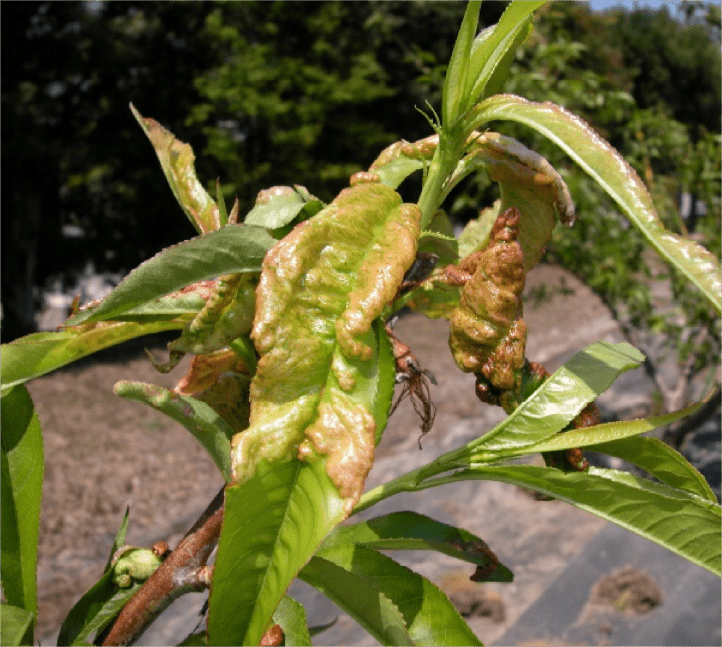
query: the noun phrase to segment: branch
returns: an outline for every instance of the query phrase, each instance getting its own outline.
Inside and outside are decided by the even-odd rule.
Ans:
[[[207,587],[207,578],[199,577],[195,578],[187,577],[189,573],[204,566],[219,537],[224,507],[224,489],[221,490],[176,548],[122,609],[101,645],[125,645],[136,642],[138,638],[170,603],[181,595]]]

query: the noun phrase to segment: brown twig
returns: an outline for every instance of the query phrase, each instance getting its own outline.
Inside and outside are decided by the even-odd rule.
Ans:
[[[192,590],[198,590],[199,583],[190,583],[181,576],[188,573],[189,569],[198,569],[203,566],[214,548],[220,534],[224,503],[224,489],[222,489],[209,505],[184,538],[153,574],[126,604],[103,640],[102,645],[126,645],[137,641],[137,639],[169,604],[181,595]]]

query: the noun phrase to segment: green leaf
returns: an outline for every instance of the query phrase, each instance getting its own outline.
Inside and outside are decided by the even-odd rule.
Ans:
[[[37,614],[37,586],[36,575],[40,512],[44,467],[43,442],[39,420],[31,399],[25,387],[14,388],[2,397],[1,404],[2,425],[0,464],[1,472],[1,517],[0,534],[1,554],[0,565],[4,596],[9,604],[26,610],[35,618]],[[32,623],[28,635],[32,645]]]
[[[442,122],[445,127],[453,127],[458,118],[463,115],[468,108],[469,94],[473,80],[469,78],[469,61],[476,34],[481,1],[470,1],[467,6],[463,20],[460,27],[448,67],[444,83],[442,97]]]
[[[643,355],[627,343],[613,344],[606,342],[597,342],[587,347],[573,357],[544,382],[539,388],[501,423],[491,431],[468,445],[474,451],[501,451],[505,453],[540,442],[564,428],[584,407],[607,389],[622,372],[638,367],[644,359]]]
[[[439,143],[439,135],[433,135],[412,143],[403,141],[398,141],[385,148],[369,168],[369,173],[376,175],[381,183],[395,189],[410,175],[416,171],[427,167],[434,155]]]
[[[129,520],[129,506],[126,506],[126,510],[112,545],[106,564],[104,568],[104,572],[110,570],[113,558],[118,550],[124,546]]]
[[[258,644],[273,614],[287,587],[327,534],[344,517],[343,502],[326,472],[324,460],[308,463],[295,460],[274,463],[260,462],[252,478],[242,484],[227,486],[223,526],[215,565],[210,597],[209,622],[209,645]]]
[[[200,233],[204,233],[217,230],[221,227],[221,218],[218,206],[207,192],[196,176],[194,165],[195,156],[190,145],[183,143],[156,121],[149,118],[143,118],[131,103],[130,108],[134,116],[150,140],[155,150],[173,194],[195,229]]]
[[[128,525],[129,513],[129,508],[127,508],[115,538],[101,578],[75,604],[62,623],[58,637],[57,645],[68,645],[82,643],[87,640],[93,631],[102,630],[114,616],[109,617],[104,611],[101,616],[106,622],[101,626],[97,625],[99,618],[96,617],[107,603],[118,593],[127,589],[119,591],[117,586],[112,582],[112,560],[116,552],[124,545]],[[86,629],[86,625],[92,627]],[[132,590],[137,590],[137,586]]]
[[[509,67],[516,51],[524,42],[532,30],[532,15],[535,10],[546,3],[547,0],[510,3],[497,25],[481,33],[475,40],[470,54],[469,75],[472,86],[463,112],[469,110],[474,103],[501,90],[508,74]]]
[[[402,614],[395,604],[378,589],[361,577],[323,558],[314,556],[299,574],[300,579],[315,587],[358,622],[364,629],[383,645],[414,645],[415,643],[408,632]]]
[[[491,562],[489,555],[483,548],[487,546],[483,540],[466,530],[445,524],[415,512],[403,511],[393,513],[350,525],[345,525],[336,529],[327,537],[322,546],[322,550],[341,544],[349,544],[354,543],[378,550],[432,550],[487,568]],[[500,564],[486,581],[513,582],[513,575],[505,565]]]
[[[15,386],[71,363],[76,360],[108,347],[116,345],[133,338],[167,330],[182,329],[193,315],[185,315],[174,319],[145,322],[103,322],[68,328],[60,332],[42,333],[35,333],[6,344],[2,345],[1,388],[3,394]]]
[[[299,602],[288,596],[284,596],[281,600],[276,610],[273,615],[273,622],[280,625],[284,633],[285,645],[302,646],[311,646],[312,642],[309,633],[306,614],[304,607]]]
[[[389,414],[394,396],[396,371],[395,360],[390,339],[385,329],[383,320],[379,318],[374,323],[374,332],[378,340],[378,372],[375,386],[373,387],[376,393],[372,393],[374,405],[373,414],[376,426],[375,437],[375,444],[378,445],[386,428]]]
[[[655,438],[632,437],[603,443],[594,447],[594,451],[598,451],[607,454],[618,457],[643,469],[659,480],[675,488],[682,489],[707,499],[713,502],[717,502],[717,498],[704,477],[678,452],[661,441]]]
[[[90,588],[73,607],[63,623],[58,638],[58,645],[83,645],[92,644],[92,637],[107,627],[115,618],[125,605],[144,583],[135,581],[130,587],[121,588],[112,582],[113,573],[110,569],[104,573],[95,585]]]
[[[146,383],[121,380],[114,385],[115,395],[143,403],[163,413],[179,423],[192,433],[206,450],[221,472],[227,483],[231,481],[230,439],[235,432],[211,406],[190,396],[181,395],[162,387]]]
[[[228,225],[223,228],[183,242],[165,249],[137,267],[96,307],[73,316],[66,325],[73,326],[82,323],[112,319],[134,308],[199,281],[210,279],[220,275],[253,272],[259,272],[264,255],[276,242],[264,228],[248,225]]]
[[[508,120],[522,123],[538,131],[559,146],[612,197],[633,224],[645,237],[658,253],[696,285],[718,312],[722,310],[722,282],[719,262],[712,254],[695,242],[669,232],[662,226],[649,193],[638,175],[613,147],[595,133],[583,120],[560,107],[549,102],[536,103],[511,95],[498,95],[487,99],[475,108],[469,125],[473,128],[492,120]]]
[[[316,199],[307,200],[303,194],[291,187],[282,186],[262,191],[253,209],[247,215],[244,222],[248,225],[256,225],[271,229],[277,229],[290,223],[306,208],[317,211],[321,209],[322,203]]]
[[[362,184],[343,191],[326,209],[293,229],[264,259],[252,337],[260,356],[251,388],[251,427],[233,437],[232,448],[234,485],[228,488],[225,517],[212,591],[209,642],[224,644],[258,641],[288,585],[328,532],[349,513],[360,496],[373,456],[377,421],[385,422],[389,400],[383,371],[379,366],[381,330],[373,323],[396,293],[404,274],[415,258],[420,215],[416,205],[402,205],[400,196],[384,184]],[[248,575],[238,572],[240,554],[244,563],[256,564]],[[241,598],[224,589],[226,580],[244,592]],[[259,519],[258,500],[268,509],[267,521]],[[262,491],[275,493],[273,502],[263,500]]]
[[[476,466],[442,479],[444,483],[473,479],[501,481],[521,486],[564,501],[614,523],[667,548],[686,559],[720,576],[721,568],[721,511],[719,505],[699,496],[661,484],[657,484],[624,472],[590,467],[587,472],[565,472],[552,468],[524,465]]]
[[[32,629],[34,618],[34,614],[26,609],[4,603],[0,605],[0,644],[9,647],[13,647],[25,644],[34,644],[32,638]]]
[[[374,591],[377,598],[388,598],[401,614],[409,636],[415,645],[480,645],[481,643],[443,592],[430,581],[382,554],[358,544],[338,544],[328,548],[323,547],[315,559],[323,559],[335,564],[362,581]],[[360,622],[357,611],[359,590],[355,588],[341,590],[337,587],[333,601]],[[305,570],[299,576],[306,580]],[[399,644],[395,642],[386,642],[382,644]]]

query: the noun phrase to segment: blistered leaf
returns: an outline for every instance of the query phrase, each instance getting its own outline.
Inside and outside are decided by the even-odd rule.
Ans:
[[[217,230],[221,227],[221,218],[218,206],[196,177],[194,165],[195,156],[191,147],[179,140],[171,133],[153,119],[142,117],[132,104],[130,104],[131,111],[153,145],[174,196],[189,219],[199,233],[205,233]]]
[[[625,472],[591,467],[585,472],[564,472],[553,468],[528,465],[508,465],[504,466],[478,466],[456,473],[444,482],[478,479],[501,481],[528,488],[571,504],[653,541],[718,575],[721,571],[722,551],[720,541],[721,510],[719,505],[705,498],[662,484],[653,483]]]
[[[0,460],[2,505],[0,511],[2,516],[0,528],[2,556],[0,564],[4,597],[11,605],[24,609],[32,616],[27,637],[32,643],[34,620],[37,616],[37,593],[36,574],[40,513],[44,466],[43,440],[38,417],[29,394],[24,386],[17,386],[3,396],[1,405],[2,425]]]
[[[402,205],[399,194],[381,184],[364,184],[344,190],[326,209],[298,226],[267,254],[258,291],[253,337],[261,357],[252,386],[251,427],[234,441],[234,475],[241,482],[253,473],[254,465],[261,457],[270,460],[292,457],[299,450],[305,458],[317,453],[329,456],[329,467],[344,499],[357,500],[372,459],[375,422],[371,412],[376,381],[372,371],[378,343],[371,329],[372,322],[394,296],[404,274],[415,258],[419,227],[419,211],[415,205]]]
[[[172,354],[193,353],[197,355],[213,353],[226,347],[234,339],[250,333],[255,312],[255,297],[256,279],[250,274],[234,274],[220,277],[211,295],[203,308],[184,330],[180,338],[167,345]]]
[[[459,304],[449,317],[451,328],[449,343],[456,363],[463,371],[481,373],[495,388],[507,390],[515,387],[518,372],[523,365],[526,339],[526,326],[521,317],[521,295],[525,283],[524,256],[518,240],[521,215],[516,209],[511,208],[498,216],[490,234],[491,242],[484,250],[465,258],[453,272],[452,278],[464,284]]]
[[[510,120],[526,124],[556,143],[612,197],[633,224],[659,253],[701,290],[718,311],[722,310],[722,274],[719,263],[713,255],[695,242],[669,232],[662,226],[649,193],[637,174],[612,146],[596,134],[591,127],[578,117],[551,102],[536,103],[511,95],[498,95],[487,99],[475,108],[469,122],[471,128],[493,120]]]
[[[222,417],[207,404],[189,396],[184,396],[159,386],[137,382],[122,380],[115,384],[114,391],[119,396],[146,404],[175,420],[189,430],[203,446],[217,465],[226,481],[230,481],[230,439],[233,435],[234,431]]]
[[[65,325],[74,326],[92,321],[109,320],[165,295],[200,281],[212,279],[220,275],[259,272],[264,255],[276,242],[264,228],[248,225],[229,225],[219,230],[205,234],[165,249],[135,269],[97,306],[73,316]]]
[[[259,641],[290,581],[312,555],[326,534],[348,514],[362,492],[364,479],[372,464],[377,424],[384,424],[390,400],[390,372],[380,367],[380,358],[389,353],[382,329],[373,323],[396,293],[404,274],[415,258],[420,214],[415,205],[402,205],[400,196],[388,187],[379,183],[358,185],[342,192],[325,210],[297,226],[266,255],[259,286],[253,336],[260,357],[251,389],[251,425],[233,438],[233,485],[227,489],[226,509],[211,597],[209,640],[213,645]],[[238,553],[246,556],[241,564]]]
[[[523,251],[526,272],[536,266],[558,220],[570,227],[575,219],[574,207],[566,184],[546,159],[511,138],[493,132],[471,133],[468,142],[468,153],[460,162],[449,183],[448,191],[471,172],[482,169],[486,172],[491,180],[498,183],[501,194],[501,200],[498,211],[502,212],[513,207],[521,213],[519,241]]]
[[[183,328],[193,315],[189,314],[172,319],[164,319],[141,323],[132,321],[126,322],[109,321],[67,328],[61,332],[32,334],[2,346],[2,394],[12,387],[49,372],[95,352],[134,338],[163,331]]]

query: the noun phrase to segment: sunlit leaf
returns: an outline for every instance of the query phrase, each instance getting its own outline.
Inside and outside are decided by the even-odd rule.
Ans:
[[[594,450],[620,458],[645,470],[664,483],[696,494],[713,502],[717,502],[717,498],[706,480],[680,453],[656,438],[631,437],[620,440],[603,443],[594,447]]]
[[[456,473],[444,482],[478,479],[500,481],[518,485],[564,501],[614,523],[659,544],[718,575],[721,571],[722,547],[720,540],[721,522],[720,506],[708,499],[662,484],[657,484],[624,472],[591,467],[585,472],[565,472],[552,468],[529,465],[507,465],[503,466],[478,466]]]
[[[341,526],[333,531],[325,540],[322,549],[330,548],[339,544],[345,545],[354,543],[378,550],[433,550],[488,569],[493,562],[484,541],[466,530],[445,524],[415,512],[404,511],[392,513],[354,524]],[[497,564],[486,581],[511,582],[514,575],[502,564]]]
[[[9,647],[13,647],[24,644],[32,644],[32,628],[34,617],[32,612],[22,608],[8,604],[2,603],[0,606],[0,644]]]
[[[103,322],[68,328],[60,332],[36,333],[2,345],[2,393],[17,385],[66,365],[100,350],[142,336],[168,330],[182,329],[193,315],[189,314],[172,319],[164,319],[147,322]]]
[[[496,26],[482,32],[475,40],[470,54],[469,75],[471,85],[464,111],[470,109],[477,101],[500,91],[505,82],[510,64],[518,47],[525,41],[532,29],[531,16],[536,9],[545,4],[546,0],[538,1],[511,2]]]
[[[470,444],[474,451],[511,450],[537,443],[563,429],[584,407],[607,389],[621,373],[639,366],[644,359],[643,355],[627,343],[614,344],[598,342],[587,347],[573,357],[544,382],[539,388],[501,423],[491,431]]]
[[[303,606],[299,602],[288,596],[284,596],[281,600],[276,610],[273,615],[273,621],[281,626],[284,636],[284,641],[286,645],[301,646],[311,646],[312,644],[307,623],[306,612]]]
[[[481,643],[443,592],[427,579],[394,561],[390,558],[362,545],[345,543],[336,543],[332,546],[322,548],[315,560],[323,559],[333,563],[360,580],[374,591],[377,599],[389,599],[401,614],[413,645],[480,645]],[[360,592],[359,587],[343,590],[336,586],[332,600],[361,623],[362,619],[354,612],[359,602]],[[299,576],[311,583],[303,570]],[[399,644],[385,641],[383,644]],[[328,577],[324,585],[329,586]],[[371,602],[367,600],[366,609]],[[371,633],[378,639],[378,634]]]
[[[66,326],[76,326],[82,323],[111,319],[141,305],[197,282],[214,278],[220,275],[260,271],[262,261],[266,253],[276,242],[264,228],[248,225],[229,225],[220,229],[183,242],[165,249],[137,267],[96,307],[80,313],[66,322]]]
[[[209,623],[209,645],[258,644],[272,616],[288,585],[315,551],[328,531],[344,518],[343,502],[325,470],[325,461],[310,463],[295,460],[271,463],[263,461],[258,465],[254,476],[243,483],[227,487],[223,527],[216,560],[210,598]]]
[[[402,614],[396,605],[377,588],[363,578],[322,557],[313,557],[298,576],[303,580],[320,591],[357,621],[364,629],[383,645],[412,645],[416,644],[407,630]]]
[[[445,127],[452,127],[456,121],[465,111],[469,102],[471,86],[475,79],[470,79],[469,60],[476,33],[481,1],[470,1],[467,5],[464,17],[458,33],[445,78],[442,95],[442,122]]]
[[[549,102],[536,103],[511,95],[497,95],[487,99],[475,107],[469,125],[471,129],[493,120],[508,120],[522,123],[536,130],[558,145],[613,198],[630,221],[659,253],[699,288],[718,311],[722,310],[722,274],[719,263],[715,257],[696,242],[669,232],[662,226],[649,193],[638,175],[613,147],[600,137],[583,120],[560,107]]]
[[[189,396],[185,396],[156,385],[121,380],[114,385],[116,395],[143,403],[163,413],[179,423],[191,432],[206,450],[221,472],[226,482],[230,482],[231,472],[230,449],[230,439],[233,435],[234,431],[218,413],[206,403]]]
[[[1,480],[0,492],[2,505],[1,510],[0,540],[2,553],[0,563],[4,597],[10,605],[26,610],[34,620],[37,616],[37,592],[36,575],[40,512],[44,467],[43,441],[38,417],[26,388],[19,385],[6,393],[1,400],[2,427],[0,460]],[[24,637],[32,643],[34,622],[31,622]],[[10,612],[20,619],[16,612]]]
[[[194,164],[195,157],[191,146],[180,141],[171,133],[153,119],[142,117],[131,103],[130,108],[134,116],[152,143],[171,189],[181,207],[193,225],[199,233],[205,233],[219,229],[221,225],[221,218],[218,205],[212,199],[196,176]]]
[[[271,229],[277,229],[292,222],[304,209],[309,209],[314,213],[321,209],[322,203],[317,199],[310,196],[310,200],[306,199],[302,193],[292,187],[278,186],[260,192],[253,209],[249,212],[244,221],[246,224],[262,226]]]

